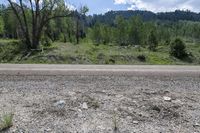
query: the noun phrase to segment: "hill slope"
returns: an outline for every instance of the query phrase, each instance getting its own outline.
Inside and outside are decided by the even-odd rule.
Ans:
[[[91,16],[87,18],[90,18],[91,23],[99,22],[104,23],[111,24],[113,23],[116,16],[122,16],[126,19],[128,19],[134,16],[140,16],[142,17],[144,21],[160,20],[177,21],[181,20],[196,21],[200,21],[200,14],[198,13],[187,11],[175,10],[177,11],[172,12],[168,12],[154,13],[150,11],[144,11],[136,10],[134,11],[131,10],[127,11],[110,11],[102,15],[94,15],[91,20]]]

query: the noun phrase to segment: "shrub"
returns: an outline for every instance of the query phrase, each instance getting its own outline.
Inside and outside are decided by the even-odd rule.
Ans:
[[[10,114],[4,114],[2,117],[0,125],[0,131],[6,130],[6,129],[10,128],[13,124],[13,114],[9,113]]]
[[[171,43],[170,50],[170,54],[175,57],[179,59],[183,59],[187,57],[186,46],[184,42],[180,39],[176,38],[178,39],[176,39]]]
[[[144,62],[146,61],[146,57],[143,55],[138,55],[137,58],[139,61]]]
[[[44,47],[50,47],[52,45],[52,41],[49,37],[45,36],[43,38],[42,36],[41,43]]]
[[[0,45],[0,62],[6,63],[7,62],[13,61],[17,55],[21,53],[26,49],[22,43],[18,41],[11,41],[13,42],[3,43]]]
[[[115,59],[111,59],[113,58],[109,59],[109,64],[115,64],[116,63]]]
[[[166,46],[170,45],[170,40],[169,39],[165,41],[164,44],[164,45],[168,45]]]

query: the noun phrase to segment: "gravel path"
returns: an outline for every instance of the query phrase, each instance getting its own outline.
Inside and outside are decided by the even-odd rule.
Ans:
[[[76,75],[72,76],[45,76],[37,75],[33,76],[27,75],[20,75],[16,76],[12,75],[1,75],[0,80],[0,113],[9,112],[14,114],[13,126],[10,129],[2,132],[27,133],[100,133],[200,133],[200,80],[199,76],[184,76],[180,75],[174,76],[165,76],[157,74],[148,76],[140,75],[135,75],[111,76],[113,75],[95,76],[80,76]],[[63,102],[61,107],[56,103]]]

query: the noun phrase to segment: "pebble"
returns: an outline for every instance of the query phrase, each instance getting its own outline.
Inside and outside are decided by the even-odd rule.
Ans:
[[[198,123],[196,123],[192,126],[196,127],[200,127],[200,124]]]
[[[179,99],[177,100],[173,100],[173,103],[180,105],[181,105],[185,104],[180,100]]]
[[[82,106],[83,109],[88,109],[88,106],[86,102],[84,102]]]
[[[68,92],[69,95],[73,97],[77,94],[74,92]]]
[[[140,122],[136,121],[131,122],[134,124],[138,124]]]
[[[51,130],[52,129],[48,128],[43,131],[45,132],[51,132]]]
[[[165,96],[163,97],[164,101],[171,102],[172,98],[170,97]]]
[[[57,102],[53,105],[55,106],[56,106],[56,107],[61,109],[65,107],[65,103],[66,104],[64,100],[61,100]]]

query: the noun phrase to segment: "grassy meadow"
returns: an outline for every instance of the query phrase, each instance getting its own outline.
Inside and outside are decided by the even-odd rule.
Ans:
[[[194,43],[191,41],[186,41],[187,52],[191,54],[191,60],[181,60],[174,57],[169,54],[170,49],[170,45],[159,45],[156,51],[154,52],[145,47],[133,46],[121,46],[109,44],[105,45],[95,45],[90,42],[83,42],[79,44],[56,42],[52,43],[52,45],[47,47],[41,47],[39,51],[32,53],[29,55],[25,54],[25,51],[20,50],[22,49],[20,43],[16,40],[0,40],[0,63],[25,63],[29,64],[34,63],[39,64],[43,63],[52,64],[110,64],[127,65],[140,64],[145,65],[149,64],[154,65],[200,65],[200,43]]]

